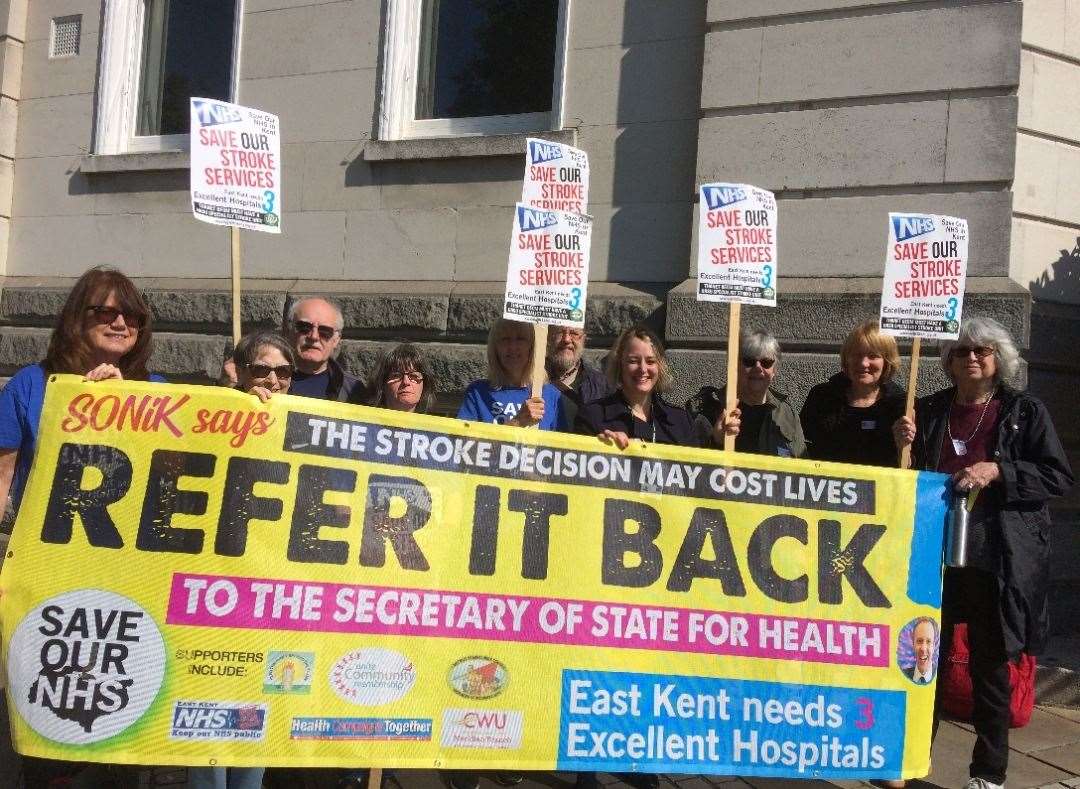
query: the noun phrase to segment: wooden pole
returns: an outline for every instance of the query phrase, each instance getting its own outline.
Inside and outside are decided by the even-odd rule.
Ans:
[[[368,789],[381,789],[383,769],[381,768],[371,768],[369,771]]]
[[[905,414],[910,419],[914,419],[914,405],[919,364],[921,352],[921,338],[915,337],[912,343]],[[899,464],[900,468],[905,469],[911,466],[911,448],[908,444],[900,451]]]
[[[725,410],[729,413],[738,406],[737,378],[739,361],[739,344],[741,313],[741,303],[733,302],[728,305],[730,306],[727,351],[727,377]],[[723,451],[735,451],[735,436],[724,434]]]
[[[232,287],[232,331],[234,348],[239,341],[241,336],[241,286],[240,263],[240,231],[238,227],[231,225],[231,265]]]
[[[530,375],[532,398],[542,397],[542,390],[546,375],[546,359],[548,328],[548,324],[533,324],[534,338],[532,364]]]

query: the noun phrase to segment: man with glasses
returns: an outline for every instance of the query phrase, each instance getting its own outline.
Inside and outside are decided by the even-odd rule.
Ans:
[[[341,339],[343,319],[340,309],[328,300],[311,296],[294,302],[289,306],[282,330],[296,351],[297,368],[289,394],[346,402],[362,403],[363,387],[358,379],[344,371],[335,358]]]
[[[587,364],[583,358],[583,353],[587,337],[584,331],[580,329],[558,326],[549,326],[546,365],[551,382],[579,406],[610,394],[613,390],[602,371]]]
[[[738,407],[740,424],[735,446],[736,451],[790,457],[800,457],[806,448],[800,421],[786,396],[772,387],[780,362],[780,345],[774,336],[766,332],[757,331],[742,335],[740,342],[740,356],[737,381]],[[726,387],[707,387],[702,388],[686,405],[688,411],[706,417],[714,425],[726,405]]]

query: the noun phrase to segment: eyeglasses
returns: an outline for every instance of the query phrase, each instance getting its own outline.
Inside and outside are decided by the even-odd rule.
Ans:
[[[397,384],[406,381],[419,385],[424,384],[424,376],[417,372],[409,372],[405,373],[399,372],[395,372],[389,374],[386,378],[386,383]]]
[[[137,330],[141,328],[144,323],[145,319],[144,315],[112,307],[97,305],[93,305],[86,308],[93,313],[98,323],[102,325],[110,325],[116,321],[118,317],[123,316],[125,324],[130,328]]]
[[[747,369],[753,369],[756,365],[760,364],[763,369],[767,370],[772,368],[776,360],[769,358],[762,358],[758,359],[754,358],[745,358],[745,357],[740,360],[743,367]]]
[[[320,339],[324,341],[329,341],[338,333],[338,329],[328,325],[322,325],[307,321],[301,320],[294,320],[293,325],[295,332],[299,335],[305,336],[310,334],[312,330],[316,330]]]
[[[551,330],[551,334],[555,337],[567,337],[578,341],[584,337],[584,331],[579,329],[567,328],[553,328]]]
[[[952,348],[951,355],[955,358],[967,358],[971,353],[975,354],[976,358],[981,359],[991,356],[994,352],[994,348],[987,346],[965,346],[957,345]]]
[[[260,364],[252,364],[247,367],[253,379],[266,379],[273,373],[278,380],[290,380],[293,376],[294,371],[292,366],[287,364],[283,365],[275,366]]]

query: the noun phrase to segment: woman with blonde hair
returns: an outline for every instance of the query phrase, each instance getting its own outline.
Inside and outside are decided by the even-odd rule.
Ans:
[[[556,386],[545,381],[540,398],[531,397],[530,379],[534,354],[546,351],[534,347],[534,331],[531,324],[499,318],[490,330],[487,345],[488,377],[473,382],[467,387],[458,415],[458,419],[524,427],[538,426],[542,430],[566,430],[568,426],[567,402]]]
[[[906,391],[892,381],[901,363],[895,338],[881,332],[876,321],[866,321],[848,333],[840,352],[840,371],[811,389],[799,416],[808,447],[804,457],[811,459],[888,467],[897,465],[898,454],[893,440],[892,425],[905,411]]]

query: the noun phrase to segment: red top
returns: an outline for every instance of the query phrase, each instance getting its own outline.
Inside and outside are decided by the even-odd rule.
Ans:
[[[949,428],[953,440],[964,441],[966,445],[966,453],[959,456],[947,432],[943,440],[938,466],[938,471],[951,474],[980,462],[992,459],[994,446],[994,434],[1001,406],[1001,399],[993,398],[986,404],[979,403],[967,405],[955,402],[950,406]]]

